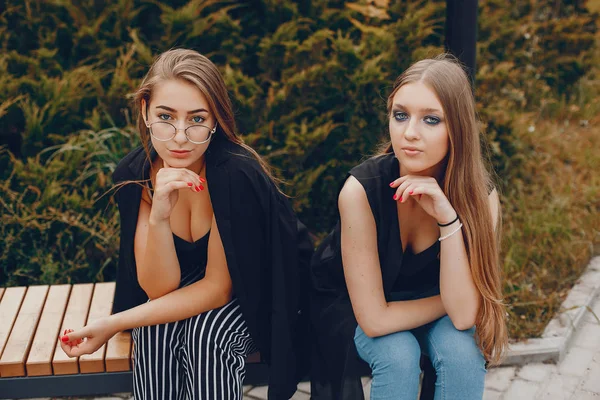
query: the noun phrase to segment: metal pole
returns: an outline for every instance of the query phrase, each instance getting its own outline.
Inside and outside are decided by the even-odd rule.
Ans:
[[[477,22],[478,0],[447,0],[445,35],[445,44],[446,50],[458,58],[466,67],[473,84],[476,70],[476,52],[477,30]]]

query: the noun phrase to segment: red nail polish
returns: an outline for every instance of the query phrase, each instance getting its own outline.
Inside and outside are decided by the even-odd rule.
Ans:
[[[199,178],[202,183],[205,183],[207,181],[203,178],[201,177]]]
[[[63,336],[61,339],[63,343],[67,343],[69,340],[67,336]]]
[[[411,190],[409,193],[411,195],[415,192]]]
[[[204,190],[204,187],[201,185],[199,186],[200,190]]]
[[[188,184],[189,187],[193,186],[193,185],[190,181]]]
[[[393,182],[389,184],[391,188],[392,187],[393,187],[394,182]]]
[[[395,194],[393,197],[394,200],[397,200],[398,196]]]
[[[67,333],[67,329],[65,329],[63,333],[63,335],[66,335]]]
[[[400,200],[402,203],[403,197],[400,197],[399,201]]]

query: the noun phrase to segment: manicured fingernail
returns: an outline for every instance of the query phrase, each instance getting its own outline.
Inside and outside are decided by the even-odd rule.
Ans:
[[[67,333],[67,329],[65,329],[63,333],[63,335],[66,335]]]
[[[205,183],[207,181],[203,178],[201,177],[199,178],[202,183]]]
[[[411,195],[415,192],[411,190],[409,193]]]
[[[67,343],[69,340],[70,339],[66,336],[63,336],[61,339],[63,343]]]
[[[397,194],[396,193],[393,197],[394,200],[397,200],[398,198]]]
[[[400,197],[399,201],[400,199],[400,203],[401,201],[402,203],[403,197]]]
[[[389,184],[391,188],[393,186],[394,182],[393,182]]]
[[[201,185],[199,186],[200,190],[204,190],[204,187]]]
[[[193,183],[189,182],[188,181],[188,185],[189,187],[193,186]]]

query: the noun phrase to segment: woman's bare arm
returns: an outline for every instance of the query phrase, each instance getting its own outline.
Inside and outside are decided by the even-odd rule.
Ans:
[[[415,328],[435,320],[446,314],[440,296],[435,296],[417,300],[387,302],[384,295],[380,263],[378,255],[376,225],[363,187],[354,177],[350,177],[347,181],[339,196],[338,204],[341,218],[341,242],[344,273],[353,309],[359,325],[368,336],[375,337]]]
[[[93,353],[119,331],[130,329],[137,327],[161,324],[182,320],[225,305],[232,299],[232,284],[221,239],[215,219],[213,218],[208,247],[208,259],[205,278],[186,287],[175,290],[163,296],[133,308],[90,323],[82,329],[70,333],[63,338],[61,345],[66,354],[72,357]],[[81,338],[88,338],[84,343],[78,343]]]

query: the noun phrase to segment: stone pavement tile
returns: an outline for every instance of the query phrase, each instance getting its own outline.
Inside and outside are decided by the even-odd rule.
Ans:
[[[293,397],[289,400],[310,400],[310,394],[298,391],[292,396]]]
[[[586,372],[588,367],[592,361],[594,353],[588,349],[585,349],[577,346],[573,346],[567,353],[565,357],[562,361],[559,366],[559,372],[562,374],[566,374],[576,376],[583,376]]]
[[[588,392],[581,390],[576,391],[571,399],[572,400],[598,400],[600,399],[600,395]]]
[[[586,391],[594,393],[600,396],[600,350],[596,355],[594,361],[590,364],[589,370],[584,379],[584,382],[581,388]]]
[[[514,379],[504,396],[505,399],[510,400],[530,400],[535,399],[536,394],[540,388],[540,384],[535,382],[531,382],[519,379]]]
[[[504,393],[496,391],[487,389],[484,391],[483,400],[501,400],[503,394]]]
[[[310,382],[300,382],[297,387],[299,391],[310,394]]]
[[[552,373],[544,383],[547,385],[539,392],[538,399],[541,400],[569,400],[573,394],[579,383],[581,378],[567,375],[562,375],[558,373]]]
[[[365,400],[370,400],[371,385],[372,381],[370,378],[366,383],[363,383],[363,391]]]
[[[600,348],[600,324],[596,322],[584,322],[578,329],[573,343],[580,347],[585,348],[592,349],[596,349]]]
[[[509,387],[511,382],[515,376],[516,367],[497,367],[495,368],[491,368],[486,375],[485,382],[485,388],[500,392],[504,391]]]
[[[550,364],[534,363],[525,365],[517,371],[517,376],[522,379],[529,381],[539,382],[543,382],[549,375],[557,370],[557,366]]]
[[[257,399],[264,399],[266,400],[267,398],[268,387],[266,386],[256,386],[258,387],[253,387],[250,391],[246,393],[246,396]]]

